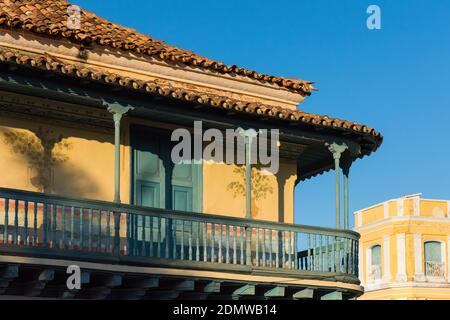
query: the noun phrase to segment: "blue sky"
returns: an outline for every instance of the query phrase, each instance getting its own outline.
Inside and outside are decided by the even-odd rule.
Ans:
[[[188,1],[110,0],[106,1],[72,0],[75,4],[113,21],[139,30],[169,43],[230,64],[235,64],[264,73],[315,81],[318,89],[299,106],[305,111],[337,117],[362,123],[376,128],[385,138],[383,145],[376,153],[353,164],[350,179],[350,205],[351,212],[382,201],[408,194],[422,192],[424,197],[450,199],[450,170],[448,166],[450,153],[450,0],[371,0],[314,0],[268,1],[258,0]],[[334,171],[297,185],[295,197],[296,223],[329,226],[334,226]],[[366,9],[371,4],[379,5],[382,13],[382,30],[370,30],[366,28]]]

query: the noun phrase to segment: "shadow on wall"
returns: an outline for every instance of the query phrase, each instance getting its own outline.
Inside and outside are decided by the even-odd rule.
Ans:
[[[31,185],[41,192],[47,193],[66,194],[64,195],[76,194],[81,197],[89,197],[97,188],[96,184],[82,171],[73,167],[70,168],[64,164],[70,159],[67,154],[73,147],[69,140],[61,135],[50,129],[40,126],[34,131],[22,131],[7,129],[1,129],[4,142],[11,148],[11,151],[23,157],[27,163],[30,171],[29,178]],[[58,184],[63,186],[55,191],[55,180],[63,182]],[[54,175],[57,171],[57,176]]]
[[[269,194],[273,194],[273,188],[270,184],[268,176],[264,175],[261,171],[254,167],[252,169],[252,175],[251,179],[252,183],[252,190],[251,217],[256,219],[261,211],[257,205],[257,201],[266,198]],[[245,166],[239,166],[234,169],[234,173],[236,173],[240,178],[239,180],[230,182],[227,187],[228,190],[233,192],[233,195],[235,198],[239,196],[245,198],[246,194],[246,184]]]

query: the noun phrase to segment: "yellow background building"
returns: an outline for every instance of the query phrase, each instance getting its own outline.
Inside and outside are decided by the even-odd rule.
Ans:
[[[444,200],[422,199],[420,194],[414,194],[396,199],[392,199],[355,212],[355,230],[361,234],[359,246],[359,275],[366,292],[359,299],[450,299],[450,265],[449,261],[450,253],[450,201]]]

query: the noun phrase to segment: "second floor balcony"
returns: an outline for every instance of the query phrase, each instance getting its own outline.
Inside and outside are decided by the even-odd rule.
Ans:
[[[432,261],[425,261],[425,276],[430,280],[441,280],[439,281],[445,280],[445,266],[444,262]]]
[[[357,262],[358,234],[351,231],[245,219],[194,213],[181,212],[125,205],[108,202],[76,199],[18,190],[0,188],[0,250],[2,255],[8,254],[22,256],[81,261],[138,266],[155,266],[167,268],[184,268],[196,270],[228,271],[242,273],[335,281],[340,281],[357,284]]]
[[[295,125],[291,120],[269,119],[263,114],[232,112],[211,108],[202,101],[178,101],[160,94],[117,92],[106,83],[96,87],[86,83],[67,83],[57,76],[46,78],[38,71],[7,69],[0,80],[10,112],[0,127],[3,170],[0,193],[0,281],[4,267],[16,270],[25,265],[31,268],[45,264],[45,270],[32,270],[31,274],[6,283],[11,292],[24,286],[23,279],[47,277],[47,268],[58,273],[58,281],[66,277],[64,266],[75,264],[93,274],[95,290],[105,286],[105,272],[115,279],[123,279],[120,296],[128,297],[128,288],[136,289],[136,276],[161,280],[161,285],[144,296],[160,298],[162,290],[170,292],[166,297],[187,298],[183,291],[188,288],[205,295],[206,283],[223,283],[225,297],[240,297],[250,293],[258,297],[309,298],[355,298],[362,293],[358,275],[358,234],[349,230],[349,170],[354,161],[376,150],[383,138],[375,131],[352,126],[339,130],[333,124],[325,129],[323,124]],[[294,190],[299,183],[333,169],[335,176],[335,229],[294,224]],[[182,161],[172,159],[172,152],[178,144],[171,138],[176,131],[187,138],[187,158]],[[271,146],[269,164],[262,151],[255,162],[253,146],[261,146],[263,151]],[[207,132],[221,136],[213,154]],[[270,144],[259,136],[270,129]],[[56,295],[45,292],[39,296],[52,297]],[[220,151],[233,157],[219,157]],[[106,281],[106,286],[121,282]],[[111,292],[100,297],[114,297]]]
[[[381,281],[382,277],[382,268],[380,264],[375,264],[370,266],[368,274],[368,282],[371,283],[375,283]]]

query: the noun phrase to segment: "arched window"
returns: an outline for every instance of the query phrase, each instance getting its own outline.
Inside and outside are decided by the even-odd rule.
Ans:
[[[381,279],[382,272],[381,269],[381,246],[379,245],[374,245],[374,246],[370,248],[370,254],[369,275],[369,281],[376,281]]]
[[[424,243],[425,275],[429,277],[443,278],[445,274],[445,269],[444,262],[442,254],[442,246],[441,242],[435,241],[428,241]]]

